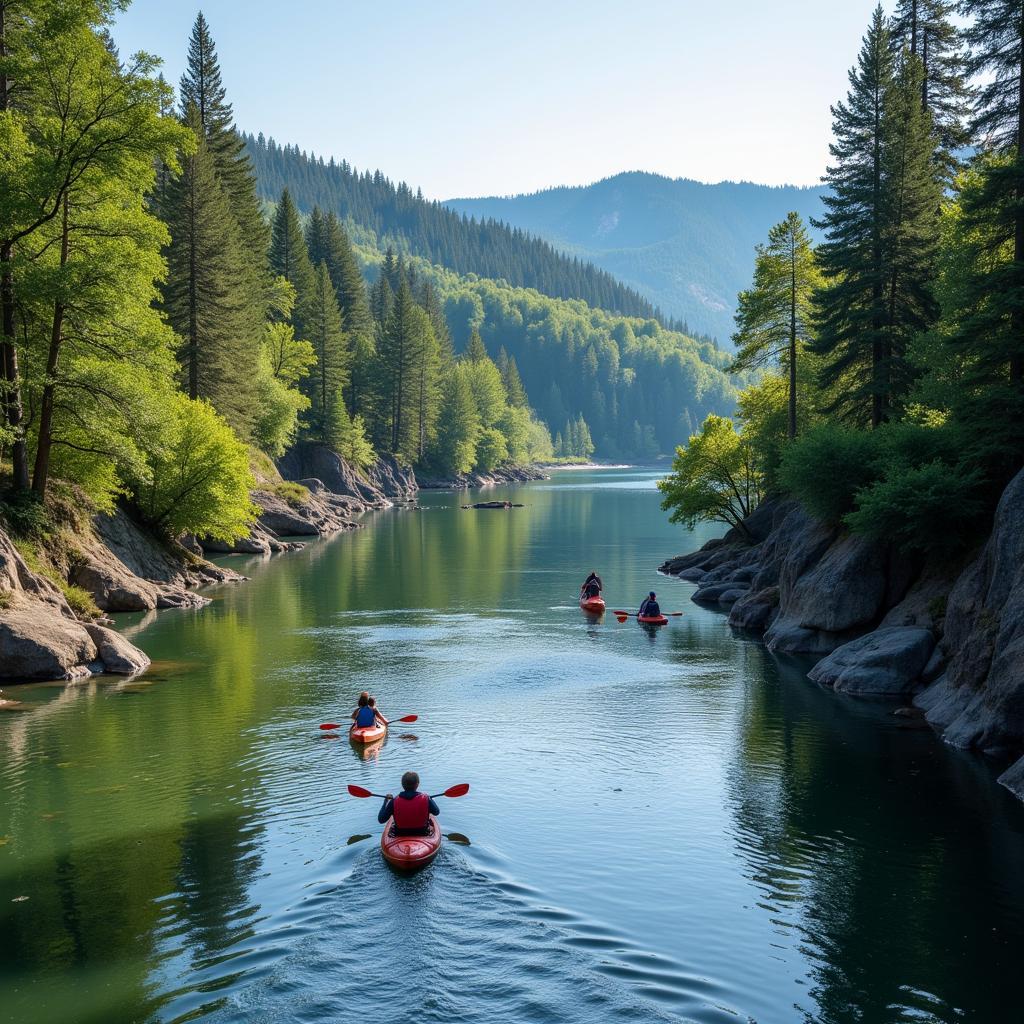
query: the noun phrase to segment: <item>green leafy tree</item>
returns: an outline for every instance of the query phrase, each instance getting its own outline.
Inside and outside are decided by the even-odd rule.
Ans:
[[[501,417],[506,407],[506,396],[500,373],[494,363],[486,356],[478,360],[468,359],[468,352],[464,365],[467,379],[475,401],[479,420],[484,427],[493,427]]]
[[[481,430],[476,443],[476,459],[475,468],[485,472],[492,470],[508,460],[509,452],[507,441],[501,431],[493,427],[486,427]]]
[[[821,284],[811,241],[798,213],[790,213],[784,221],[770,229],[767,244],[757,246],[753,287],[739,295],[736,318],[737,330],[733,337],[737,352],[732,368],[735,373],[781,361],[786,370],[789,382],[788,409],[788,429],[790,439],[797,436],[798,364],[801,351],[812,338],[813,296]]]
[[[677,448],[670,475],[658,482],[658,489],[663,493],[662,508],[671,512],[670,522],[683,524],[691,529],[700,521],[723,522],[745,533],[744,520],[756,507],[761,498],[762,482],[751,446],[737,433],[731,419],[712,415],[705,420],[700,432],[690,437],[687,446]]]
[[[208,403],[194,401],[179,393],[168,397],[158,426],[145,446],[145,463],[131,484],[135,505],[145,521],[154,529],[172,538],[188,532],[228,541],[247,535],[258,511],[248,497],[254,482],[250,469],[248,449]]]
[[[343,401],[339,399],[333,405],[333,417],[330,434],[328,440],[331,447],[351,465],[363,471],[375,462],[376,454],[366,434],[365,425],[361,416],[350,417]]]
[[[304,340],[296,339],[291,325],[283,322],[268,322],[265,327],[257,378],[259,412],[254,425],[253,440],[261,450],[275,457],[283,455],[296,436],[300,415],[309,409],[311,402],[299,387],[317,361],[313,346]]]

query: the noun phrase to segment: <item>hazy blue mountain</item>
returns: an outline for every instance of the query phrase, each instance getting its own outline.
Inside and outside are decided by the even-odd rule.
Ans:
[[[821,214],[822,187],[774,187],[745,183],[710,184],[640,172],[628,172],[582,187],[558,187],[529,195],[448,200],[448,207],[481,218],[494,218],[537,235],[566,250],[587,258],[648,298],[668,316],[685,320],[691,331],[710,334],[728,344],[737,292],[750,284],[754,263],[754,245],[765,240],[769,228],[794,209],[808,220]]]

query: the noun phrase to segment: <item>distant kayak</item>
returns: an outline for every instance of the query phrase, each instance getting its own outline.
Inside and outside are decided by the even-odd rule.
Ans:
[[[599,596],[594,597],[581,597],[579,601],[580,608],[586,612],[593,614],[600,614],[604,613],[606,606],[605,601]]]
[[[647,625],[664,625],[668,623],[668,618],[663,615],[652,616],[638,615],[637,620],[639,623]]]
[[[357,727],[350,730],[350,738],[354,743],[367,744],[376,742],[385,737],[387,730],[387,726],[378,723],[373,726],[367,727]]]
[[[404,870],[415,870],[427,865],[435,858],[441,847],[442,835],[436,818],[432,814],[429,820],[430,830],[427,835],[399,836],[394,833],[394,820],[389,818],[381,838],[381,848],[384,858],[394,867]]]

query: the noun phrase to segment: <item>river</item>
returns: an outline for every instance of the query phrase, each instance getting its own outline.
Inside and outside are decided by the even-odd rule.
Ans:
[[[141,679],[7,688],[30,709],[0,715],[0,1021],[22,1024],[208,1020],[218,1022],[340,1021],[573,1022],[688,1020],[709,1024],[992,1022],[1020,1015],[1019,963],[1024,933],[1024,809],[998,785],[984,760],[951,750],[885,705],[842,699],[807,682],[802,664],[781,662],[688,599],[693,586],[657,576],[658,562],[715,534],[711,526],[689,538],[660,511],[652,470],[562,471],[550,481],[486,492],[526,504],[509,512],[459,510],[465,495],[423,493],[422,508],[371,515],[367,527],[268,561],[227,559],[252,581],[215,589],[209,608],[122,618],[120,625],[155,661]],[[348,798],[346,783],[389,792],[411,766],[431,792],[469,781],[469,796],[441,802],[443,827],[466,835],[472,846],[446,844],[436,864],[412,878],[395,875],[380,859],[375,801]],[[419,714],[369,756],[318,731],[319,722],[344,718],[362,688],[376,693],[387,715]],[[611,607],[633,607],[653,587],[666,608],[687,613],[660,630],[585,618],[576,605],[576,586],[591,567],[602,573]]]

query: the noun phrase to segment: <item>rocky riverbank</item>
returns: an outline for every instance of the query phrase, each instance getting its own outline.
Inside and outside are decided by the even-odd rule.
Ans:
[[[500,467],[485,473],[464,474],[448,478],[436,478],[422,477],[418,480],[420,489],[455,490],[515,484],[548,479],[549,475],[542,468],[535,466],[525,466],[523,467]]]
[[[775,499],[765,502],[744,522],[745,531],[732,530],[693,553],[665,561],[660,571],[697,584],[691,599],[727,611],[731,626],[759,631],[770,651],[813,656],[817,660],[808,676],[815,682],[858,696],[899,698],[914,703],[948,743],[994,755],[1008,765],[998,780],[1024,800],[1024,471],[1007,486],[998,507],[990,537],[984,547],[959,562],[905,555],[886,545],[850,535],[812,519],[796,502]]]

